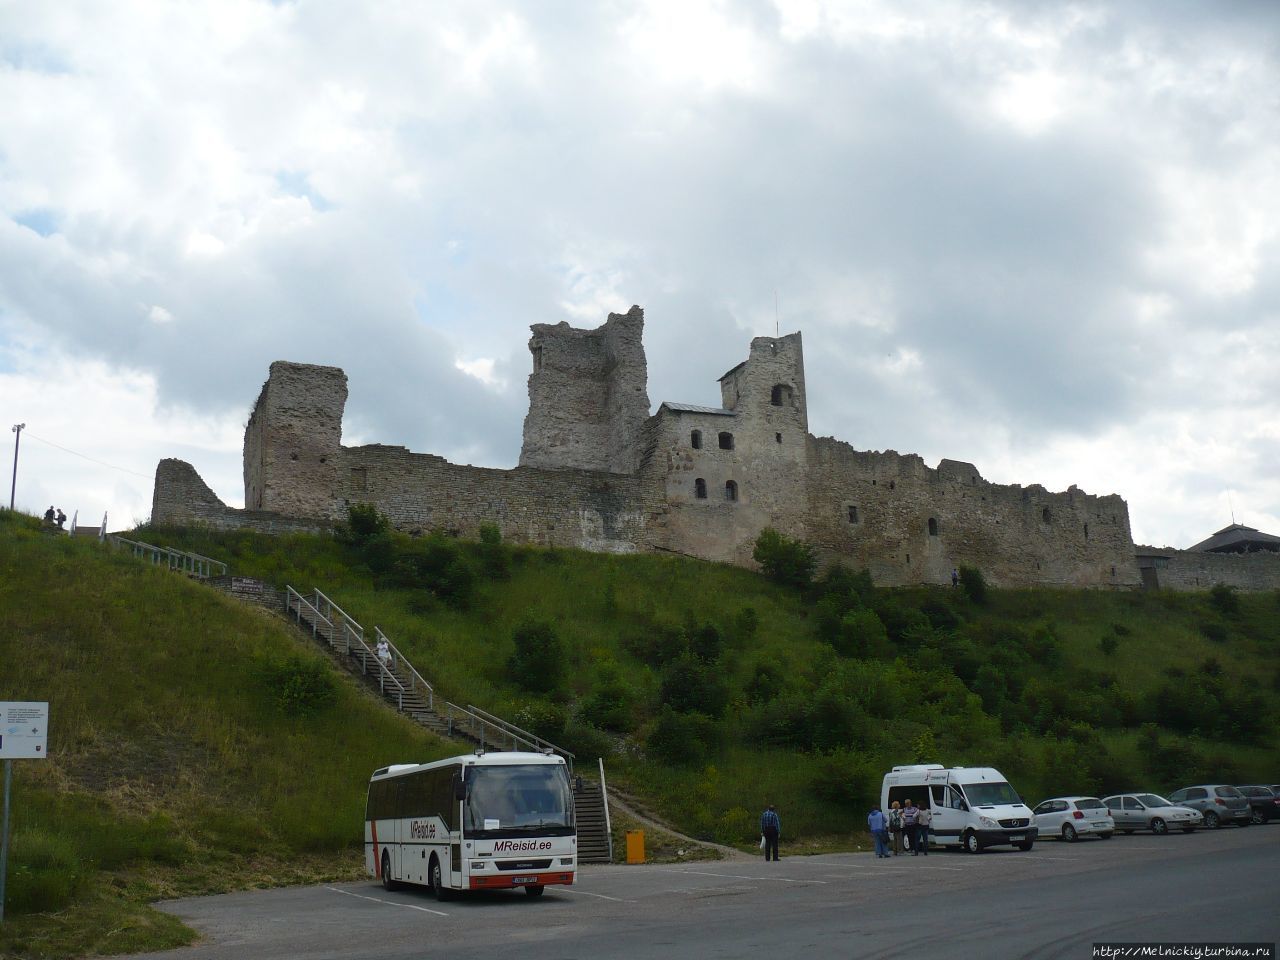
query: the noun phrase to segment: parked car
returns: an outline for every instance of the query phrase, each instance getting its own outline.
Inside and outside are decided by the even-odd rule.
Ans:
[[[1252,821],[1252,814],[1249,802],[1233,785],[1209,784],[1183,788],[1171,794],[1170,799],[1175,802],[1200,811],[1206,828],[1215,829],[1224,823],[1234,823],[1238,826],[1248,826]]]
[[[1092,797],[1066,797],[1046,800],[1033,809],[1033,814],[1040,838],[1057,837],[1068,842],[1074,842],[1082,836],[1094,835],[1108,840],[1113,836],[1116,826],[1115,822],[1107,808],[1100,799]]]
[[[1134,793],[1109,796],[1103,800],[1118,829],[1129,835],[1136,830],[1150,830],[1156,834],[1167,834],[1170,829],[1180,829],[1187,834],[1203,824],[1203,818],[1199,811],[1189,807],[1176,805],[1161,796],[1150,793]]]
[[[1250,804],[1253,824],[1263,824],[1280,815],[1280,796],[1274,788],[1262,785],[1247,785],[1236,788],[1243,794]]]

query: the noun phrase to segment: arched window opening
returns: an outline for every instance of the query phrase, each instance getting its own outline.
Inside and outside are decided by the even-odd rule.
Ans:
[[[733,434],[728,432],[720,432],[718,439],[720,449],[729,450],[734,449],[734,441]]]
[[[1045,507],[1042,511],[1042,519],[1043,523],[1048,524],[1051,522],[1051,513],[1049,508]]]
[[[690,439],[690,443],[693,450],[702,449],[702,430],[691,430]]]
[[[738,486],[735,481],[730,480],[725,483],[725,498],[729,501],[738,501]]]
[[[707,499],[707,487],[705,479],[701,478],[695,478],[695,497],[698,499]]]
[[[938,537],[938,522],[936,518],[930,517],[928,520],[928,532],[930,536]]]

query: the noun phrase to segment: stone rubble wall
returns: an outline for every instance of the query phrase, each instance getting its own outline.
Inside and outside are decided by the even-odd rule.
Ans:
[[[153,496],[151,523],[156,526],[198,526],[221,530],[247,529],[270,534],[302,532],[313,533],[331,529],[332,523],[326,518],[293,517],[269,511],[230,508],[218,498],[189,463],[176,459],[164,459],[157,466]]]
[[[1157,588],[1179,591],[1205,591],[1218,584],[1224,584],[1245,591],[1280,590],[1280,553],[1258,552],[1242,554],[1226,554],[1141,546],[1136,548],[1139,555],[1144,557],[1157,556],[1165,560],[1156,568]]]

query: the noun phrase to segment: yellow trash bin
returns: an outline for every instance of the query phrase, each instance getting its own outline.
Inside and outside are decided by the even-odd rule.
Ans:
[[[626,863],[631,864],[641,864],[645,862],[644,835],[644,830],[629,830],[625,832],[626,844]]]

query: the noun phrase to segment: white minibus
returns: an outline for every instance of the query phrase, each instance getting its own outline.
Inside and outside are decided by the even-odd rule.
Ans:
[[[540,896],[546,886],[574,883],[576,870],[576,833],[572,790],[565,758],[549,754],[510,752],[489,753],[477,752],[431,763],[394,765],[374,770],[369,785],[365,822],[365,856],[367,872],[389,890],[406,883],[429,885],[438,899],[447,899],[453,891],[524,888],[529,896]]]
[[[931,811],[930,840],[941,845],[959,845],[969,853],[979,853],[984,847],[1008,844],[1024,851],[1031,850],[1038,833],[1032,813],[1001,773],[993,768],[973,767],[944,768],[941,764],[894,766],[883,778],[881,804],[886,814],[895,800],[901,807],[908,798],[918,807],[928,807]]]

